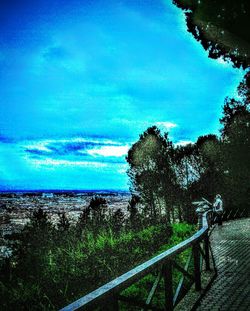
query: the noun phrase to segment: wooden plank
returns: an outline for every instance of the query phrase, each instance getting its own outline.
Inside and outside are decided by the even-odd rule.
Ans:
[[[238,208],[235,213],[233,217],[234,218],[236,218],[236,216],[239,210],[239,208]]]
[[[200,291],[201,289],[201,277],[200,262],[200,258],[199,247],[196,243],[193,247],[194,265],[194,269],[195,287],[196,291]]]
[[[88,306],[91,304],[98,304],[100,300],[106,299],[112,295],[112,294],[117,293],[126,288],[137,281],[157,267],[165,262],[166,260],[171,258],[180,253],[186,249],[191,246],[197,241],[203,238],[203,235],[208,231],[208,227],[206,227],[201,229],[191,237],[177,245],[140,265],[131,270],[108,283],[102,286],[67,306],[61,309],[61,311],[69,311],[76,310],[84,306]]]
[[[162,274],[162,270],[160,270],[153,285],[147,298],[146,303],[148,306],[152,301],[153,297],[155,293],[159,283],[161,279]]]
[[[177,286],[176,291],[174,295],[173,302],[174,306],[176,306],[177,305],[180,294],[183,287],[185,277],[183,274]],[[190,252],[189,256],[184,268],[187,272],[193,255],[193,254],[194,253]]]
[[[194,277],[190,274],[183,268],[175,262],[173,262],[173,266],[177,269],[185,276],[189,278],[190,280],[194,281]]]
[[[206,234],[204,239],[204,243],[205,259],[205,267],[207,271],[210,271],[210,261],[209,246],[209,238],[208,234]]]
[[[241,213],[240,216],[241,218],[243,216],[246,210],[245,208]]]
[[[163,265],[163,272],[162,272],[164,280],[165,301],[165,310],[168,311],[173,311],[174,306],[173,305],[173,288],[172,269],[172,262],[173,261],[169,260]]]
[[[203,249],[199,243],[198,242],[198,247],[201,254],[204,259],[205,259],[205,253]]]

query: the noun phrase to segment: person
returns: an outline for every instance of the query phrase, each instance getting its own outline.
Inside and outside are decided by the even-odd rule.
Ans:
[[[219,227],[220,226],[222,225],[222,220],[223,206],[223,202],[220,194],[217,194],[214,201],[213,206],[213,210],[216,216]]]

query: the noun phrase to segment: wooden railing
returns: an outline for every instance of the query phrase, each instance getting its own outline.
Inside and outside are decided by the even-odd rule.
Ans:
[[[120,302],[139,307],[143,310],[173,310],[185,294],[183,294],[184,284],[185,279],[191,280],[191,284],[195,284],[195,290],[200,291],[202,287],[201,280],[201,276],[203,265],[206,270],[211,270],[210,265],[212,263],[215,277],[217,273],[212,250],[209,239],[212,215],[212,211],[206,211],[198,210],[198,221],[199,229],[194,235],[168,250],[149,260],[102,286],[65,307],[60,311],[65,311],[81,309],[86,310],[94,310],[98,307],[102,310],[119,310]],[[150,273],[155,273],[155,280],[145,302],[129,297],[127,297],[121,292]],[[153,298],[159,285],[164,280],[164,308],[152,305]],[[178,254],[183,253],[186,249],[191,249],[190,254],[185,265],[183,267],[175,260]],[[177,269],[182,274],[174,293],[173,278],[173,269]],[[189,272],[191,263],[192,261],[192,273]]]
[[[249,212],[247,208],[243,209],[239,209],[239,208],[235,210],[235,209],[224,210],[222,217],[223,221],[225,221],[229,220],[238,219],[244,217],[250,217]]]

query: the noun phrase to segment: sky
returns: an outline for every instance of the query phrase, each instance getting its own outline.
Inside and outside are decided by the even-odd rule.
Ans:
[[[0,7],[0,190],[27,189],[128,189],[127,165],[125,157],[129,148],[149,126],[156,125],[163,131],[167,131],[175,144],[183,144],[194,141],[201,135],[218,132],[224,97],[235,95],[236,88],[243,76],[243,72],[222,61],[208,59],[206,52],[187,30],[182,12],[172,4],[170,0],[49,0],[15,0],[1,0]]]

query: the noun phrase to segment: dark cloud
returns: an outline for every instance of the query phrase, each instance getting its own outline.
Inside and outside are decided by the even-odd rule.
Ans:
[[[56,142],[45,143],[44,148],[39,147],[34,145],[25,149],[25,152],[29,153],[33,155],[42,156],[58,157],[65,156],[80,156],[84,157],[89,156],[88,150],[102,148],[102,147],[113,146],[118,146],[122,145],[120,143],[110,142],[101,142],[85,141],[81,142],[59,141],[58,142],[54,141]]]
[[[34,148],[34,149],[27,148],[26,150],[25,148],[25,152],[36,155],[47,155],[51,153],[49,152],[48,152]]]
[[[4,136],[0,135],[0,142],[5,143],[13,143],[14,141],[14,139]]]

